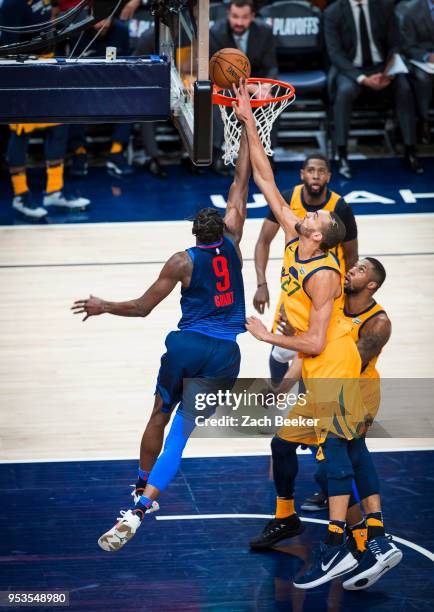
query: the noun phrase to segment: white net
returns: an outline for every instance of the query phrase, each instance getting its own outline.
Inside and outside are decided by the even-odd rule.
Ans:
[[[259,136],[263,144],[265,152],[270,157],[273,153],[271,146],[271,132],[274,121],[285,108],[295,100],[295,94],[282,100],[274,101],[267,104],[252,108]],[[228,106],[219,104],[224,127],[224,139],[225,143],[224,147],[223,160],[226,165],[230,164],[234,165],[238,156],[242,127],[236,116],[232,105]],[[265,82],[265,84],[259,81],[247,84],[251,99],[274,99],[288,94],[291,92],[290,88],[278,82],[274,83]],[[233,90],[219,90],[219,94],[236,99]]]

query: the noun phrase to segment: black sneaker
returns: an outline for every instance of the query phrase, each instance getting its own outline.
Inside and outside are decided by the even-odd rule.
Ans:
[[[305,527],[296,514],[289,517],[281,519],[273,519],[268,522],[260,535],[249,542],[250,548],[256,550],[261,550],[269,548],[282,540],[296,536],[300,534],[304,531]]]
[[[301,506],[301,510],[311,512],[319,511],[328,509],[328,498],[321,492],[317,492],[311,496],[306,499]]]

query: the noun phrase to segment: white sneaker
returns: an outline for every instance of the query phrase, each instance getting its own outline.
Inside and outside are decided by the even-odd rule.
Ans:
[[[19,212],[28,217],[36,219],[41,219],[47,215],[47,210],[43,207],[34,205],[29,191],[14,197],[12,203],[12,207]]]
[[[90,200],[82,197],[68,196],[61,190],[47,194],[47,192],[44,196],[43,201],[44,206],[53,206],[71,209],[82,209],[86,207],[90,204]]]
[[[130,510],[127,511],[121,510],[118,518],[118,522],[107,532],[100,537],[97,544],[104,550],[110,552],[116,551],[123,547],[135,534],[141,523],[141,521],[138,515]]]
[[[115,552],[124,546],[128,541],[132,539],[141,523],[139,516],[131,510],[125,511],[121,509],[116,525],[100,537],[97,544],[104,550],[108,552]],[[149,509],[144,514],[148,514],[159,510],[159,506],[157,502],[154,501]]]

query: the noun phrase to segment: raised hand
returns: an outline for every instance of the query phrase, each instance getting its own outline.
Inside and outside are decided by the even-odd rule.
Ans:
[[[250,97],[247,88],[245,79],[240,79],[238,88],[235,83],[233,86],[233,90],[236,96],[236,101],[232,102],[232,106],[236,115],[238,119],[241,123],[245,123],[250,120],[253,120],[253,116],[252,109],[250,103]]]
[[[105,312],[104,307],[105,301],[97,297],[91,296],[87,299],[75,301],[71,309],[73,312],[73,314],[81,314],[86,313],[84,318],[81,320],[86,321],[89,317],[102,314]]]

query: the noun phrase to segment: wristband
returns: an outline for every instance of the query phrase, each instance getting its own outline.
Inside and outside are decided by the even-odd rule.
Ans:
[[[267,282],[266,281],[257,285],[257,288],[259,288],[265,285],[267,285]]]

